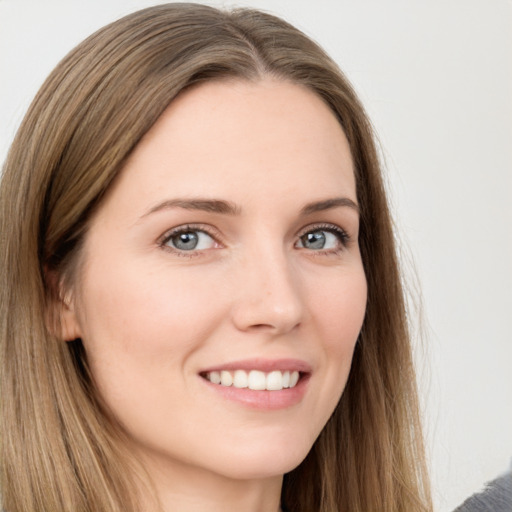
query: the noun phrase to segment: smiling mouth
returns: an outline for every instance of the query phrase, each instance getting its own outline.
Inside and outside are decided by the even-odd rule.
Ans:
[[[300,380],[304,373],[297,371],[282,371],[276,370],[268,372],[264,372],[259,370],[253,370],[247,371],[239,369],[232,371],[225,370],[219,371],[213,371],[201,373],[201,377],[214,384],[225,387],[232,387],[241,389],[245,388],[257,391],[279,391],[294,388]]]

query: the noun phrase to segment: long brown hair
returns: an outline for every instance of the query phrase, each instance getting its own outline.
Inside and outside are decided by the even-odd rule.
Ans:
[[[167,4],[136,12],[96,32],[65,57],[45,82],[28,111],[9,152],[0,189],[1,276],[0,291],[1,450],[0,455],[0,481],[3,506],[9,512],[50,512],[61,511],[136,512],[138,504],[127,474],[125,463],[132,463],[123,450],[123,436],[108,418],[87,375],[87,363],[79,341],[64,344],[48,327],[48,313],[55,298],[48,274],[71,280],[89,219],[133,149],[170,103],[183,89],[205,81],[232,78],[255,81],[268,76],[304,85],[321,97],[336,115],[348,138],[355,166],[357,195],[361,210],[360,247],[368,284],[368,303],[347,386],[337,408],[303,463],[284,477],[282,501],[291,512],[403,512],[431,510],[405,308],[391,222],[371,126],[353,89],[333,61],[313,42],[285,21],[257,11],[244,9],[227,12],[195,4]]]

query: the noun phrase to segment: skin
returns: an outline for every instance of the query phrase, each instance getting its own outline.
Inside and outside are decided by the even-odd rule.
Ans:
[[[359,224],[353,166],[347,139],[331,111],[315,94],[295,84],[267,79],[257,82],[210,82],[183,93],[170,106],[133,152],[120,176],[91,221],[85,242],[80,275],[71,291],[71,301],[63,313],[65,339],[82,338],[97,389],[134,444],[131,448],[145,462],[163,510],[212,511],[278,511],[282,476],[303,460],[336,406],[344,388],[365,311],[367,288],[357,240]],[[274,410],[255,408],[225,398],[199,375],[205,368],[253,358],[269,360],[292,358],[307,362],[311,371],[300,403]],[[170,201],[196,199],[228,201],[235,211],[229,213],[165,204]],[[180,250],[168,232],[183,225],[187,231],[200,230],[200,245],[194,251]],[[343,197],[342,203],[304,213],[305,205]],[[307,245],[306,233],[327,237],[322,248]],[[334,230],[342,229],[348,238],[340,237]]]

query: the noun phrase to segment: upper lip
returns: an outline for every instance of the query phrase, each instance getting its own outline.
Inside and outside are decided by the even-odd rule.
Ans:
[[[291,358],[272,359],[254,358],[228,362],[220,364],[203,369],[200,373],[206,373],[216,371],[228,371],[243,370],[248,371],[253,370],[257,370],[268,373],[269,372],[278,370],[283,371],[298,371],[302,373],[311,373],[312,369],[311,365],[303,360]]]

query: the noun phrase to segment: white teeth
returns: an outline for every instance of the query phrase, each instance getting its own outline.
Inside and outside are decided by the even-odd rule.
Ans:
[[[237,388],[248,388],[252,390],[261,390],[278,391],[283,389],[292,388],[296,386],[299,380],[300,375],[298,371],[274,371],[267,373],[252,369],[249,373],[244,370],[237,370],[233,372],[222,370],[224,371],[211,371],[204,376],[212,383],[228,387],[233,386]]]
[[[285,387],[283,382],[284,378],[283,374],[279,371],[274,371],[267,374],[266,385],[266,389],[271,390],[280,390]],[[284,373],[289,373],[288,371]]]
[[[226,371],[221,371],[220,375],[221,381],[221,385],[226,386],[231,386],[233,383],[233,378],[230,372]]]
[[[248,383],[248,387],[253,390],[264,390],[267,388],[266,377],[265,373],[260,371],[253,370],[249,372]]]
[[[220,384],[221,382],[221,377],[220,372],[213,371],[215,372],[210,372],[209,376],[209,380],[213,383],[216,384]]]
[[[233,386],[237,388],[244,388],[248,387],[248,377],[246,372],[242,370],[238,370],[234,372],[233,382]]]
[[[290,373],[289,371],[285,371],[283,374],[282,379],[282,387],[285,388],[289,388],[290,386]]]

